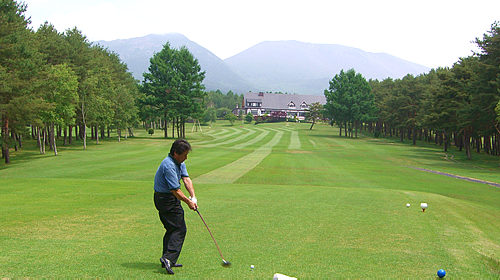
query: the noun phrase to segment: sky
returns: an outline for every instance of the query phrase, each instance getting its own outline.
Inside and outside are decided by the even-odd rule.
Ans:
[[[368,52],[385,53],[432,68],[452,66],[461,57],[468,57],[478,50],[474,40],[489,31],[493,22],[500,21],[500,1],[496,0],[370,0],[301,0],[142,0],[23,0],[28,6],[25,16],[31,17],[31,27],[35,30],[46,21],[52,24],[61,32],[76,26],[90,41],[124,39],[144,36],[151,34],[179,33],[209,50],[220,58],[225,59],[264,41],[295,40],[308,43],[335,44],[358,48]]]

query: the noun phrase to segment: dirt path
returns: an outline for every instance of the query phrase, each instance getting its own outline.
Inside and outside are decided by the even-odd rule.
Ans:
[[[473,178],[461,176],[443,172],[426,169],[422,168],[414,167],[409,167],[418,170],[424,171],[437,174],[446,176],[459,179],[465,180],[473,182],[486,184],[500,188],[500,184],[498,183],[491,182]]]

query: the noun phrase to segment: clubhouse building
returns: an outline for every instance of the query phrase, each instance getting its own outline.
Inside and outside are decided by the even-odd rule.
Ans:
[[[317,102],[323,105],[327,104],[325,96],[315,95],[278,94],[276,93],[252,92],[244,93],[244,96],[241,108],[234,109],[239,113],[241,110],[243,114],[251,113],[253,116],[274,115],[290,118],[296,118],[303,121],[305,118],[306,112],[309,108],[310,104]]]

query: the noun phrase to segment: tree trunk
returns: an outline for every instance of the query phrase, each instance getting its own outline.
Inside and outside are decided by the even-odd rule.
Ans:
[[[133,131],[131,127],[128,127],[127,129],[130,137],[134,137]]]
[[[400,142],[403,142],[404,140],[404,128],[401,128],[400,131]]]
[[[172,138],[175,138],[175,117],[172,117],[172,125],[171,123],[172,129]]]
[[[9,140],[9,129],[8,124],[9,126],[9,121],[8,117],[4,114],[2,117],[3,122],[2,123],[2,135],[3,139],[2,144],[2,154],[5,160],[5,163],[8,164],[10,163],[9,148],[8,142]]]
[[[167,120],[166,113],[164,113],[163,123],[164,123],[163,127],[164,133],[164,137],[165,139],[168,138],[168,129],[166,124]],[[162,122],[162,120],[159,121]]]
[[[99,138],[98,125],[96,125],[95,130],[95,135],[96,143],[98,146],[99,142]]]
[[[413,143],[412,143],[415,147],[416,143],[416,128],[413,126],[411,129],[411,136]]]
[[[183,117],[182,122],[182,138],[185,138],[185,125],[186,121]]]
[[[73,144],[72,143],[72,128],[73,128],[70,124],[68,128],[69,133],[68,140],[69,145]]]
[[[37,127],[37,144],[39,148],[40,154],[43,154],[42,147],[42,143],[40,139],[40,128]]]
[[[22,135],[17,135],[17,137],[19,148],[22,148]]]
[[[87,146],[86,143],[86,125],[83,125],[83,129],[84,130],[80,129],[81,133],[83,136],[83,148],[85,151]]]
[[[81,124],[80,124],[79,128],[79,132],[78,134],[80,139],[83,140],[84,138],[84,131],[85,133],[86,134],[86,126],[85,129],[84,130],[84,126],[85,126],[87,125]]]
[[[36,140],[36,129],[32,124],[31,126],[31,135],[33,140]]]
[[[355,127],[355,138],[359,137],[358,136],[358,126],[359,124],[357,120],[356,120],[354,124],[356,125],[354,125]]]
[[[110,129],[108,125],[107,130],[107,138],[110,138]]]
[[[490,136],[484,136],[484,150],[486,154],[491,154],[491,147],[490,140]]]
[[[470,137],[466,128],[464,131],[464,145],[467,158],[468,159],[470,160],[471,158],[471,152],[470,141]]]
[[[121,140],[121,129],[119,128],[117,128],[118,140],[119,143]]]
[[[57,151],[57,147],[56,143],[55,136],[56,133],[54,124],[51,124],[51,128],[49,129],[51,129],[52,143],[54,154],[56,156],[58,155]]]
[[[46,137],[47,139],[46,135],[47,135],[45,127],[44,127],[42,131],[42,154],[45,154],[46,142]]]
[[[84,129],[80,128],[81,133],[83,129],[83,134],[83,149],[86,150],[86,122],[85,117],[84,102],[82,102],[81,109],[82,115],[82,119],[83,125],[82,123],[83,128]]]
[[[450,141],[449,142],[448,132],[445,130],[443,133],[444,150],[444,152],[447,152],[448,148],[448,145]]]
[[[315,121],[313,117],[312,123],[310,129],[311,131],[315,123]]]
[[[13,140],[14,144],[15,151],[18,151],[17,141],[17,137],[15,132],[11,131],[11,139]]]
[[[67,141],[67,128],[68,127],[64,126],[64,130],[63,131],[64,137],[63,146],[66,146],[68,144]]]
[[[176,124],[177,138],[180,138],[180,124],[179,117],[176,117]]]

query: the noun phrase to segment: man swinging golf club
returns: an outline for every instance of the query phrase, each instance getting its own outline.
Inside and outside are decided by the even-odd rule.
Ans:
[[[185,139],[178,139],[172,144],[169,155],[162,161],[156,173],[154,181],[154,200],[155,206],[159,213],[159,217],[166,231],[163,240],[163,253],[160,259],[161,264],[166,270],[168,274],[174,274],[172,267],[182,267],[182,265],[177,263],[182,248],[186,233],[186,226],[184,218],[184,212],[180,201],[184,201],[192,210],[196,210],[198,206],[193,185],[188,173],[184,162],[187,158],[188,153],[192,150],[190,145]],[[180,189],[180,182],[181,178],[186,189],[190,193],[190,198],[186,197]]]

